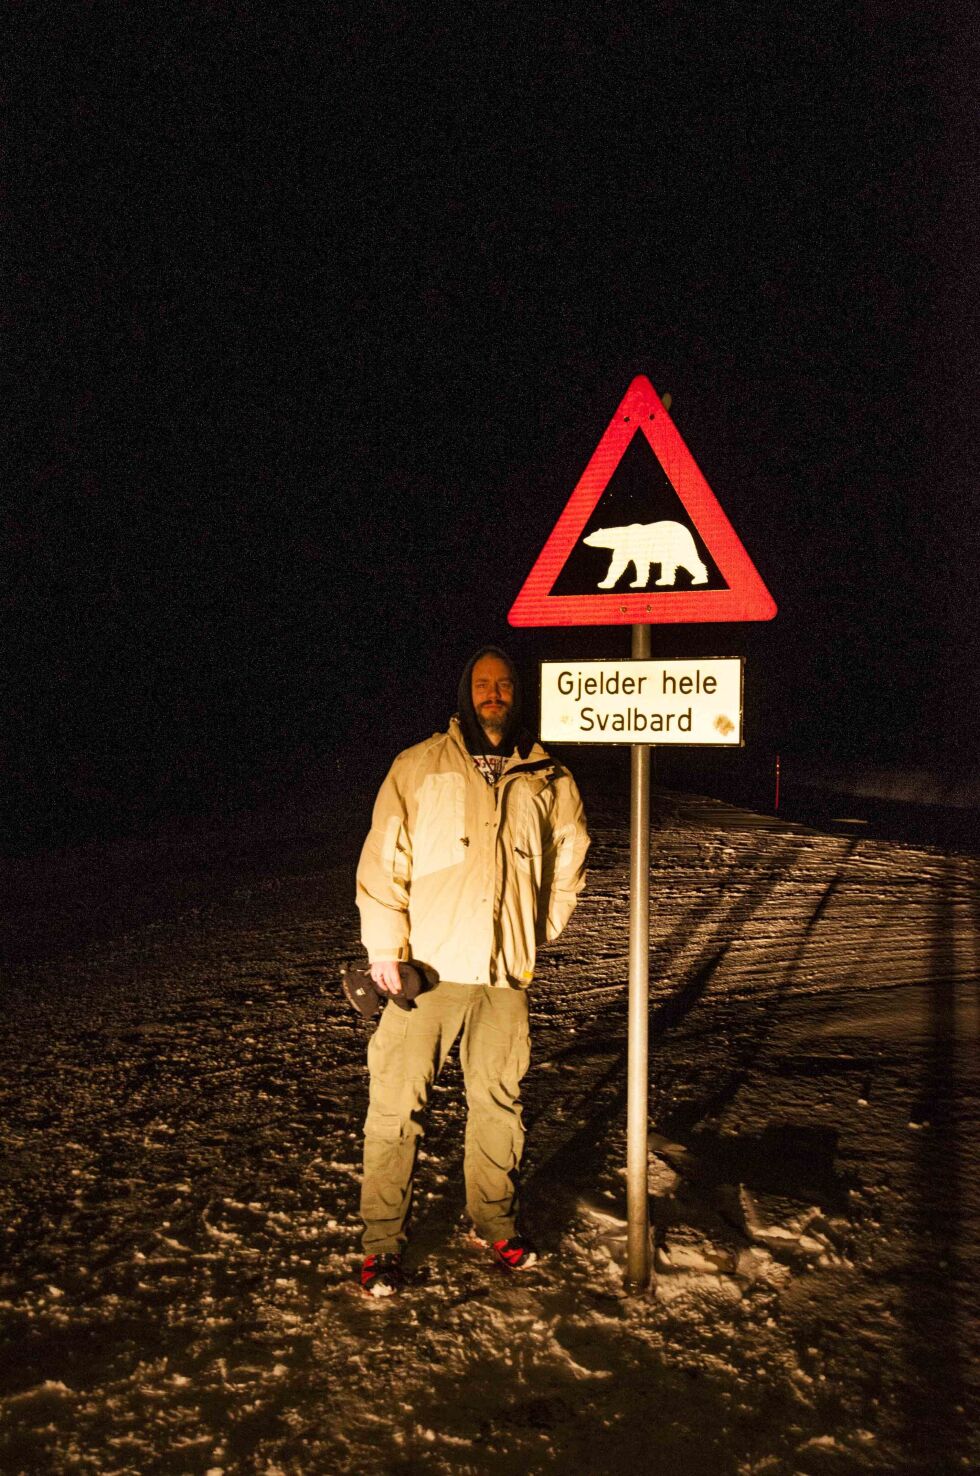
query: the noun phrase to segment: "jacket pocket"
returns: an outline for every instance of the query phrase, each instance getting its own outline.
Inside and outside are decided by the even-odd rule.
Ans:
[[[465,857],[465,781],[462,775],[450,772],[426,775],[419,792],[417,817],[413,850],[413,880],[462,863]]]
[[[541,871],[543,859],[553,843],[549,797],[547,790],[534,790],[527,784],[519,795],[514,830],[514,850],[519,870],[537,876]]]

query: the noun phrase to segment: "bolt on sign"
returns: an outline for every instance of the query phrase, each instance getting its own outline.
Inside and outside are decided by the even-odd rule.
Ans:
[[[739,747],[742,743],[743,660],[737,658],[606,661],[546,661],[541,663],[541,737],[543,742],[568,743],[686,745]]]
[[[632,381],[507,616],[513,626],[539,626],[753,621],[773,618],[776,604],[649,380],[641,375]]]

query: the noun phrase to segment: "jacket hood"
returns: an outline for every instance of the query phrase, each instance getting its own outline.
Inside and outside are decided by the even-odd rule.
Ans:
[[[466,747],[471,754],[495,753],[506,757],[511,755],[516,747],[523,757],[534,741],[522,727],[523,695],[519,672],[508,654],[496,645],[485,645],[476,651],[467,662],[459,682],[457,714]],[[472,699],[472,674],[475,664],[486,655],[496,656],[509,667],[514,686],[514,701],[512,710],[500,744],[496,747],[485,733],[477,717]]]

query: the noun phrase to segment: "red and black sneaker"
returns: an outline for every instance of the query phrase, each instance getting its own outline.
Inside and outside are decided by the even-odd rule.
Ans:
[[[535,1264],[538,1258],[536,1249],[531,1241],[521,1236],[516,1236],[509,1239],[503,1239],[493,1242],[493,1251],[498,1262],[510,1270],[526,1269]]]
[[[404,1283],[404,1274],[402,1269],[400,1256],[396,1253],[385,1253],[378,1255],[369,1255],[362,1264],[360,1272],[360,1286],[367,1295],[378,1298],[391,1296],[400,1291]]]

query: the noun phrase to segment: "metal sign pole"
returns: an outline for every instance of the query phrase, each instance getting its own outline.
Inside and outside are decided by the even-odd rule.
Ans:
[[[649,908],[650,746],[645,744],[631,745],[631,839],[629,967],[629,1017],[627,1087],[627,1289],[635,1293],[647,1290],[651,1273],[648,1192],[648,1044],[649,1022]],[[651,659],[651,626],[633,624],[631,656],[635,659]]]

